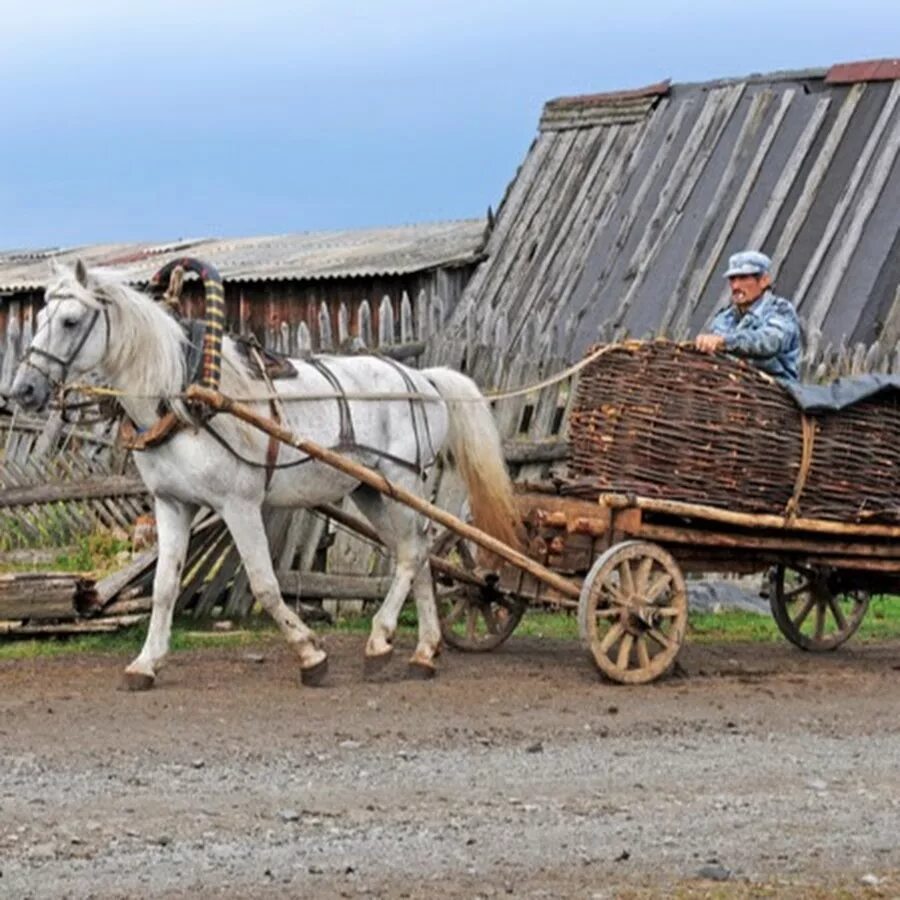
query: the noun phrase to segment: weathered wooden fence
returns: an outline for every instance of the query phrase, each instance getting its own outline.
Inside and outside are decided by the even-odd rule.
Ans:
[[[105,431],[65,424],[58,412],[46,419],[24,416],[14,411],[0,417],[0,551],[28,546],[65,545],[99,528],[109,529],[124,536],[129,535],[135,519],[149,510],[149,498],[127,457]]]
[[[405,294],[396,299],[385,296],[376,304],[322,306],[317,327],[275,321],[265,336],[269,348],[298,356],[313,352],[354,352],[368,347],[417,365],[448,364],[463,369],[487,392],[506,392],[534,385],[564,369],[572,362],[553,354],[560,343],[545,325],[548,316],[537,315],[510,346],[504,317],[474,323],[453,343],[430,341],[446,321],[446,305],[439,296],[422,292],[414,300]],[[0,526],[22,544],[45,539],[63,539],[101,526],[126,530],[147,507],[147,496],[130,492],[125,481],[112,483],[109,478],[134,478],[128,459],[116,451],[110,436],[62,424],[57,417],[46,423],[14,415],[0,418],[3,458],[0,468]],[[285,595],[298,601],[327,601],[326,608],[358,608],[362,602],[383,596],[393,563],[383,549],[349,531],[332,519],[312,511],[270,512],[267,523],[276,570]],[[520,483],[546,479],[566,464],[565,432],[574,395],[571,377],[539,389],[493,402],[511,472]],[[190,545],[179,609],[200,616],[243,616],[254,603],[235,549],[221,522],[213,518],[198,522]],[[814,333],[808,336],[805,376],[809,379],[867,371],[900,371],[900,354],[887,335],[873,346],[824,346]],[[81,493],[69,499],[42,504],[40,490],[49,484],[51,488],[67,483],[80,485]],[[130,581],[148,591],[152,577],[152,556]],[[0,365],[8,384],[11,329],[7,328],[7,348]],[[627,336],[606,330],[597,335],[598,342]],[[31,335],[27,317],[18,333],[21,342]],[[450,503],[443,485],[438,486],[438,500]],[[354,512],[352,501],[347,500],[344,509]]]
[[[63,423],[58,413],[41,420],[8,410],[0,418],[0,544],[10,547],[69,542],[100,527],[130,534],[136,518],[149,510],[150,498],[142,488],[129,457],[116,448],[112,433]],[[285,594],[300,601],[325,599],[330,607],[358,608],[362,602],[384,596],[393,563],[385,550],[317,512],[270,511],[266,523],[278,576]],[[424,353],[429,336],[442,327],[450,306],[440,294],[422,291],[412,300],[405,291],[397,299],[384,295],[378,303],[321,304],[316,325],[271,320],[264,337],[267,348],[298,357],[317,352],[364,352],[368,348],[416,366]],[[253,600],[236,550],[221,521],[204,517],[196,524],[189,549],[178,609],[200,616],[242,616],[252,608]],[[14,303],[7,309],[5,343],[0,362],[0,393],[10,384],[17,363],[32,337],[34,313],[32,306]],[[153,554],[142,559],[121,588],[149,590],[152,582]],[[344,506],[354,513],[352,500]]]

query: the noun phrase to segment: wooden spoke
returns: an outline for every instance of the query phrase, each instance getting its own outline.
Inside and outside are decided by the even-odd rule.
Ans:
[[[447,532],[433,547],[432,553],[452,562],[461,572],[456,580],[453,575],[436,573],[434,577],[435,598],[438,603],[442,638],[449,647],[469,652],[484,652],[498,647],[513,633],[526,609],[528,601],[482,583],[482,577],[472,546],[452,532]]]
[[[624,594],[620,591],[618,587],[610,584],[603,586],[603,594],[609,598],[609,603],[620,609],[623,607],[628,606],[629,604]]]
[[[646,639],[645,635],[641,634],[636,638],[636,643],[638,662],[639,668],[647,668],[650,664],[651,661]]]
[[[619,622],[615,622],[611,627],[601,641],[598,650],[603,653],[607,653],[610,649],[619,639],[624,632],[624,628]]]
[[[829,594],[827,600],[839,629],[839,630],[843,630],[847,628],[847,620],[837,598]]]
[[[770,604],[775,620],[785,637],[801,649],[812,651],[835,650],[855,633],[862,621],[868,608],[869,596],[865,591],[841,589],[848,574],[828,569],[817,570],[805,567],[801,570],[802,579],[800,585],[795,584],[792,576],[795,570],[780,564],[770,572]],[[814,609],[816,614],[809,619]]]
[[[617,664],[620,669],[628,669],[631,650],[634,639],[631,634],[626,633],[623,638],[620,644],[617,659]]]
[[[477,607],[473,604],[470,604],[467,609],[466,616],[466,635],[469,640],[474,640],[476,636],[477,621],[478,613]]]
[[[804,593],[810,589],[810,582],[803,582],[798,586],[786,591],[784,595],[786,600],[791,600]]]
[[[654,580],[648,587],[643,599],[647,605],[654,603],[659,596],[672,584],[672,577],[668,574],[664,572],[657,576]]]
[[[647,590],[649,582],[649,577],[655,562],[652,557],[648,557],[640,561],[635,576],[635,592],[639,598],[643,597]]]
[[[462,618],[467,608],[467,600],[465,596],[462,596],[457,599],[452,608],[445,618],[449,622],[456,623]]]
[[[628,603],[634,595],[635,591],[635,585],[634,574],[629,560],[625,560],[619,566],[620,579],[619,582],[621,592]]]
[[[490,634],[497,634],[499,630],[498,622],[493,610],[491,609],[490,605],[485,604],[479,609],[485,622],[487,629]]]
[[[658,545],[646,541],[633,540],[612,546],[596,560],[584,582],[579,602],[579,629],[597,667],[609,679],[622,683],[646,683],[662,675],[671,667],[680,648],[687,625],[686,591],[682,574],[671,554]],[[658,612],[665,621],[664,629],[649,626]],[[666,605],[653,606],[655,600]]]
[[[618,617],[622,614],[620,608],[605,608],[595,610],[595,618],[603,620],[610,619]]]
[[[681,608],[669,606],[667,607],[653,607],[652,614],[661,616],[665,618],[673,618],[681,615],[683,611]]]
[[[826,620],[825,614],[826,612],[826,607],[824,602],[817,599],[815,602],[815,639],[820,640],[824,637]]]
[[[813,608],[817,604],[814,596],[809,596],[797,616],[793,618],[794,625],[799,629]]]
[[[657,642],[662,648],[667,650],[671,648],[672,644],[667,636],[655,628],[649,628],[646,633]]]

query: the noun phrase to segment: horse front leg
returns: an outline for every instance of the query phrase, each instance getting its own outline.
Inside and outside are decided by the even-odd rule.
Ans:
[[[222,513],[243,562],[254,597],[272,617],[291,647],[300,658],[302,683],[309,685],[320,685],[327,672],[327,654],[318,644],[315,634],[283,600],[272,562],[260,508],[243,505],[239,507],[228,506]]]
[[[164,663],[168,652],[174,607],[181,581],[183,567],[189,540],[191,521],[196,511],[196,507],[173,500],[156,498],[155,506],[158,540],[158,555],[153,587],[152,609],[148,631],[140,654],[125,668],[124,685],[130,690],[146,690],[153,687],[157,673]]]

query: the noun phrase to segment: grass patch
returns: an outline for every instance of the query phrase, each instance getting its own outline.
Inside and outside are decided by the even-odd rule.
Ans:
[[[147,630],[147,623],[142,623],[113,633],[55,637],[46,637],[39,639],[0,639],[0,659],[24,659],[85,653],[119,654],[136,655],[142,646]],[[173,625],[171,647],[173,652],[213,647],[237,647],[256,644],[277,634],[275,627],[267,618],[252,617],[232,631],[216,631],[211,622],[202,622],[189,618],[178,619]]]
[[[20,659],[80,653],[136,654],[142,645],[147,627],[145,623],[112,634],[86,635],[58,638],[0,640],[0,659]],[[758,642],[781,642],[785,640],[774,621],[769,616],[737,611],[728,611],[712,614],[691,614],[686,641],[698,643]],[[212,622],[183,617],[175,622],[172,635],[172,652],[212,647],[233,647],[250,646],[279,634],[267,616],[258,615],[249,618],[232,631],[217,631]],[[873,598],[866,617],[851,643],[900,638],[900,596],[878,596]],[[526,613],[515,633],[515,637],[579,640],[577,617],[572,613],[535,610]],[[342,619],[333,626],[316,626],[320,634],[368,634],[372,616],[362,615]],[[407,637],[417,633],[414,609],[408,605],[401,614],[398,632]]]
[[[731,641],[742,641],[761,642],[785,640],[773,619],[768,616],[738,611],[728,611],[720,613],[692,614],[689,620],[688,639],[700,643]],[[877,595],[872,597],[868,611],[858,631],[850,640],[854,642],[892,639],[900,637],[900,597],[891,595]]]
[[[45,551],[32,561],[27,558],[28,550],[18,551],[19,560],[0,563],[0,573],[51,571],[89,574],[98,579],[119,569],[128,562],[130,555],[130,542],[103,529],[82,537],[73,545],[60,547],[50,562]]]

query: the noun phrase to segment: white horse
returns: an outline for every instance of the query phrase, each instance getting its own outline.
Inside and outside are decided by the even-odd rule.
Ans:
[[[192,519],[201,505],[215,510],[226,523],[245,566],[255,599],[268,611],[299,658],[303,683],[320,684],[327,668],[326,654],[311,631],[282,599],[263,526],[262,507],[303,507],[334,502],[350,494],[397,558],[394,579],[374,619],[365,649],[366,667],[377,667],[389,658],[401,607],[411,591],[417,606],[418,642],[410,662],[410,672],[431,675],[440,645],[440,630],[429,565],[430,527],[421,515],[347,476],[282,444],[276,470],[266,469],[268,436],[226,415],[200,425],[178,399],[186,387],[185,334],[179,323],[157,302],[120,281],[88,272],[80,261],[72,269],[63,269],[47,289],[35,337],[17,372],[9,396],[28,410],[44,409],[54,386],[91,371],[121,393],[121,406],[138,429],[150,429],[160,418],[162,401],[188,424],[163,444],[134,454],[136,465],[154,499],[158,533],[158,556],[149,629],[141,652],[125,669],[125,684],[132,689],[151,688],[168,652],[174,603],[179,589]],[[298,377],[275,381],[287,428],[381,472],[390,481],[420,494],[428,487],[425,477],[440,450],[463,477],[475,525],[514,545],[517,514],[492,413],[472,380],[446,368],[417,371],[374,356],[350,356],[294,360]],[[250,376],[231,339],[225,339],[222,358],[222,392],[240,398],[267,397],[269,388]],[[267,398],[249,404],[263,415],[271,415]]]

